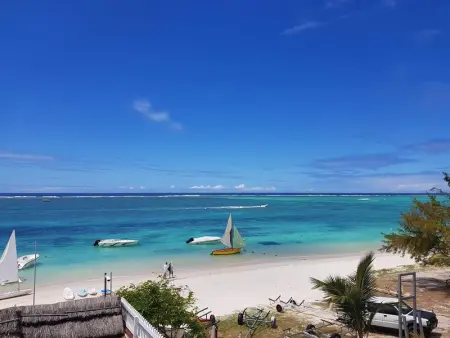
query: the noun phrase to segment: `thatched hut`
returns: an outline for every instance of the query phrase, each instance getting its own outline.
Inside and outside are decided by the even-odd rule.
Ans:
[[[14,307],[6,309],[0,310],[0,337],[38,338],[45,338],[49,337],[58,338],[79,338],[83,337],[100,338],[118,338],[124,337],[124,327],[120,297],[116,296],[91,298],[45,305],[27,306]]]

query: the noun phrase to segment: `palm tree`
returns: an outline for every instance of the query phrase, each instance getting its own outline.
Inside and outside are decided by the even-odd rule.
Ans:
[[[370,314],[367,308],[368,301],[375,296],[376,281],[373,266],[374,256],[374,252],[369,252],[359,262],[356,272],[346,277],[334,276],[329,276],[323,281],[313,278],[311,280],[314,289],[319,289],[324,292],[324,300],[335,305],[343,323],[348,327],[354,330],[359,338],[363,338],[370,328],[370,324],[373,318]]]

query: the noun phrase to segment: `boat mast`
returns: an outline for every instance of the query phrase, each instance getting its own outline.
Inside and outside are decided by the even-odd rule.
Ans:
[[[233,235],[234,229],[234,227],[233,224],[230,230],[230,238],[231,248],[233,248],[233,237],[234,233]]]

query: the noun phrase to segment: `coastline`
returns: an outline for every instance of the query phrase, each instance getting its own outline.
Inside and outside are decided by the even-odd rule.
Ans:
[[[346,275],[353,272],[361,256],[369,250],[363,250],[358,252],[307,256],[281,257],[273,257],[256,261],[252,260],[245,260],[229,262],[225,264],[189,266],[179,263],[175,266],[175,275],[174,284],[178,286],[188,286],[194,293],[199,308],[207,307],[216,315],[226,315],[242,309],[248,306],[268,305],[268,298],[282,296],[283,300],[292,297],[297,300],[315,301],[321,299],[321,291],[311,289],[309,277],[324,278],[330,274]],[[36,304],[53,303],[64,301],[62,294],[64,288],[68,286],[76,293],[79,289],[94,287],[98,290],[103,289],[103,271],[97,271],[97,277],[91,278],[77,277],[70,281],[58,282],[46,285],[36,285]],[[113,290],[131,284],[156,279],[162,271],[162,267],[158,269],[142,269],[131,274],[124,274],[113,271]],[[387,269],[414,263],[410,258],[381,253],[377,253],[374,265],[376,269]],[[32,304],[33,295],[0,301],[0,308]],[[30,288],[29,281],[21,284],[21,289]]]
[[[331,245],[327,243],[322,246],[314,245],[314,247],[297,245],[287,249],[278,250],[278,247],[269,247],[262,252],[247,250],[242,254],[223,257],[210,256],[208,252],[216,247],[209,245],[199,248],[192,248],[205,251],[203,256],[194,251],[189,255],[169,255],[165,257],[149,255],[145,257],[131,257],[118,261],[114,260],[98,262],[91,261],[86,264],[72,264],[63,269],[59,267],[47,267],[43,258],[38,259],[36,285],[41,287],[83,280],[87,281],[94,280],[105,273],[121,276],[131,276],[161,273],[164,261],[172,261],[176,270],[183,274],[188,274],[192,271],[227,269],[238,267],[273,263],[302,261],[320,258],[331,258],[353,256],[371,250],[377,252],[381,246],[381,242],[377,240],[372,242],[356,243],[338,243]],[[20,285],[25,288],[33,286],[34,268],[19,271],[20,277],[26,281]],[[116,248],[112,250],[128,250],[128,248]]]

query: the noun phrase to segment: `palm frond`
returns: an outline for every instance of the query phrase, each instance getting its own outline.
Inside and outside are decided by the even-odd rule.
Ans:
[[[312,284],[314,289],[320,289],[324,294],[324,300],[330,303],[334,303],[344,323],[358,332],[358,336],[362,337],[364,333],[368,331],[372,319],[367,309],[367,302],[375,295],[376,281],[373,265],[374,257],[374,252],[368,252],[360,261],[355,272],[349,276],[345,277],[335,276],[329,276],[323,281],[314,278],[310,278]]]
[[[325,295],[324,299],[328,302],[336,303],[336,304],[344,302],[348,294],[348,291],[351,286],[346,278],[338,276],[329,276],[323,281],[310,277],[311,282],[313,285],[313,289],[320,289]]]
[[[359,263],[356,272],[348,278],[353,282],[355,289],[359,292],[362,299],[368,300],[375,295],[376,281],[373,266],[374,256],[374,252],[370,252],[361,259]]]

